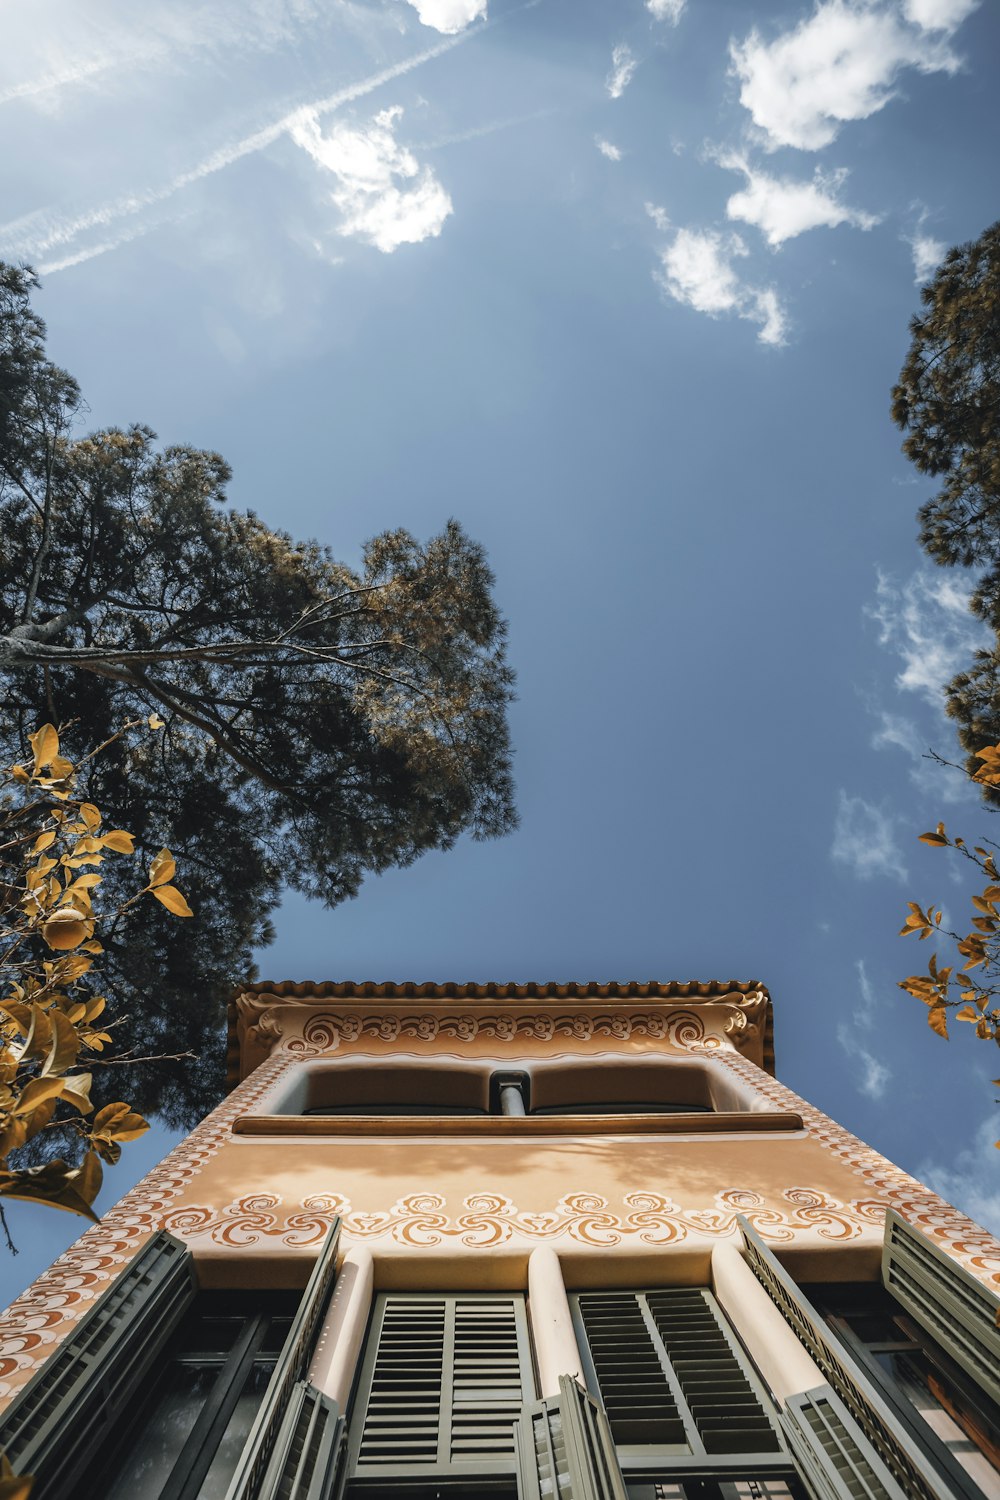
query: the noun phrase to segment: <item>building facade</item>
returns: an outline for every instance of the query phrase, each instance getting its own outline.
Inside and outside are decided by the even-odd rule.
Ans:
[[[771,998],[756,982],[601,985],[254,985],[234,999],[230,1015],[231,1093],[193,1133],[23,1294],[0,1319],[0,1440],[16,1473],[36,1475],[35,1500],[156,1499],[477,1500],[776,1500],[884,1497],[888,1500],[1000,1500],[1000,1243],[775,1080]]]

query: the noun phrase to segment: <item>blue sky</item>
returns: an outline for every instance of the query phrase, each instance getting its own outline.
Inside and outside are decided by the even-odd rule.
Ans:
[[[948,245],[974,237],[1000,215],[995,153],[1000,25],[994,5],[967,0],[528,0],[146,0],[39,0],[28,10],[3,0],[0,126],[6,137],[0,255],[39,267],[52,354],[81,380],[94,424],[146,421],[165,439],[220,449],[234,466],[233,502],[353,560],[367,535],[401,525],[427,537],[453,514],[489,549],[520,683],[513,723],[522,828],[501,843],[461,846],[375,880],[335,913],[291,898],[260,968],[266,977],[448,980],[761,977],[773,991],[781,1078],[995,1229],[1000,1227],[1000,1160],[990,1049],[936,1039],[896,983],[924,955],[896,937],[908,899],[937,899],[960,917],[966,897],[961,873],[915,838],[940,817],[974,837],[991,831],[976,798],[922,755],[954,748],[938,691],[976,642],[962,579],[922,561],[913,515],[929,488],[906,464],[887,411],[920,287]],[[16,1206],[10,1217],[25,1252],[3,1283],[12,1293],[78,1229],[73,1220]],[[162,1135],[128,1150],[103,1200],[110,1203],[167,1143]]]

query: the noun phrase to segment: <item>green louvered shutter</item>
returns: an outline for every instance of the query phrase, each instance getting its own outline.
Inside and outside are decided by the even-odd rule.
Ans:
[[[275,1440],[273,1452],[258,1492],[261,1500],[341,1500],[347,1479],[346,1425],[336,1404],[308,1382],[300,1381],[294,1387]]]
[[[179,1240],[161,1232],[153,1237],[100,1297],[5,1411],[0,1426],[0,1445],[16,1473],[36,1476],[36,1493],[50,1500],[75,1494],[76,1475],[102,1445],[126,1399],[143,1381],[198,1291],[192,1254]]]
[[[517,1294],[386,1293],[378,1295],[352,1423],[350,1473],[358,1478],[392,1480],[420,1476],[499,1476],[515,1473],[514,1430],[524,1404],[535,1395],[523,1295]]]
[[[800,1475],[814,1500],[907,1500],[907,1495],[884,1465],[850,1413],[829,1386],[823,1386],[788,1399],[782,1414],[782,1423],[788,1445],[796,1460]]]
[[[776,1420],[760,1382],[726,1324],[711,1293],[701,1288],[669,1288],[641,1292],[612,1290],[578,1293],[571,1298],[578,1327],[621,1460],[678,1460],[678,1472],[684,1461],[713,1459],[720,1470],[731,1466],[729,1459],[742,1463],[771,1462],[783,1451]]]
[[[1000,1403],[1000,1298],[894,1211],[887,1211],[882,1266],[883,1285],[896,1300],[993,1400]]]
[[[128,1396],[142,1383],[194,1298],[197,1288],[191,1252],[179,1241],[162,1231],[151,1238],[48,1359],[7,1410],[0,1424],[0,1445],[17,1473],[36,1475],[37,1492],[48,1500],[74,1495],[79,1472],[106,1441],[107,1434]]]
[[[286,1410],[291,1400],[295,1386],[305,1375],[335,1278],[340,1219],[335,1219],[325,1238],[270,1379],[235,1473],[226,1493],[226,1500],[255,1500],[262,1493],[260,1488]]]
[[[560,1394],[526,1406],[516,1429],[517,1470],[519,1500],[628,1500],[608,1420],[603,1408],[570,1376],[561,1376]]]
[[[829,1331],[821,1315],[814,1308],[745,1218],[738,1219],[744,1236],[748,1264],[829,1383],[908,1500],[957,1500],[962,1492],[939,1473],[929,1476],[929,1461],[916,1449],[913,1439],[866,1374]]]

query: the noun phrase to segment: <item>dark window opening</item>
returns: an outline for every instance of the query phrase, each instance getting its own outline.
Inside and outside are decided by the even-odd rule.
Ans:
[[[400,1116],[482,1116],[488,1113],[488,1079],[482,1070],[421,1066],[396,1068],[373,1065],[309,1070],[284,1106],[284,1113],[309,1116],[395,1117]]]
[[[166,1347],[150,1378],[121,1411],[114,1426],[119,1440],[100,1454],[81,1481],[79,1493],[100,1495],[106,1500],[201,1500],[223,1500],[302,1294],[242,1292],[201,1292]]]
[[[889,1402],[916,1441],[967,1496],[1000,1495],[1000,1409],[908,1315],[882,1286],[870,1283],[803,1286],[803,1290]]]
[[[677,1064],[634,1062],[626,1066],[609,1066],[605,1063],[588,1063],[560,1069],[539,1069],[532,1081],[531,1113],[547,1115],[617,1115],[710,1113],[716,1109],[710,1076],[705,1069]]]
[[[530,1112],[534,1115],[567,1116],[572,1115],[616,1115],[631,1114],[636,1115],[657,1114],[669,1115],[712,1112],[710,1105],[648,1100],[588,1101],[536,1107]]]

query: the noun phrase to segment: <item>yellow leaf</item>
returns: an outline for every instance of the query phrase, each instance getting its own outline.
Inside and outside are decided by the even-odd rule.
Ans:
[[[148,716],[148,726],[153,730],[158,730],[165,727],[165,722],[157,713],[153,713]]]
[[[64,1080],[60,1078],[37,1078],[29,1081],[22,1090],[20,1097],[10,1112],[16,1116],[28,1114],[40,1105],[61,1095],[64,1088]]]
[[[39,835],[32,847],[32,853],[39,853],[51,846],[56,838],[56,830],[48,830]]]
[[[69,1076],[65,1081],[65,1087],[61,1097],[67,1102],[73,1105],[82,1113],[89,1113],[93,1106],[89,1096],[89,1092],[92,1085],[93,1078],[91,1072],[83,1072]]]
[[[919,836],[919,841],[932,846],[948,846],[948,839],[939,832],[925,832]]]
[[[964,1005],[955,1012],[955,1020],[978,1022],[979,1018],[977,1011],[970,1005]]]
[[[94,804],[88,803],[82,803],[79,809],[79,815],[89,830],[93,832],[99,827],[102,820],[101,814],[99,810]]]
[[[168,849],[162,848],[154,859],[150,867],[150,886],[155,887],[166,884],[173,879],[176,869],[176,865],[172,855]]]
[[[30,1012],[30,1021],[22,1053],[22,1058],[41,1057],[49,1052],[52,1042],[52,1024],[46,1012],[36,1005],[32,1005],[28,1008]]]
[[[928,1011],[928,1023],[933,1031],[948,1040],[947,1023],[947,1014],[946,1007],[942,1004],[934,1004]]]
[[[193,913],[186,900],[178,888],[172,885],[153,887],[152,894],[172,913],[180,917],[192,917]]]
[[[34,733],[28,736],[33,752],[35,773],[49,766],[58,757],[59,749],[59,739],[57,731],[53,725],[47,723]]]
[[[103,846],[119,853],[126,854],[134,854],[134,835],[123,830],[114,830],[102,836],[100,841]]]
[[[16,1171],[0,1171],[0,1196],[39,1202],[80,1214],[94,1222],[99,1222],[90,1205],[99,1191],[102,1173],[99,1160],[90,1151],[80,1169],[70,1169],[64,1160],[58,1159],[42,1166]]]
[[[16,1475],[5,1457],[0,1454],[0,1500],[28,1500],[31,1495],[35,1481],[33,1476],[27,1475]]]
[[[42,1075],[46,1076],[62,1074],[75,1064],[79,1049],[79,1039],[75,1027],[61,1011],[54,1009],[48,1013],[53,1033],[51,1046],[42,1066]]]

